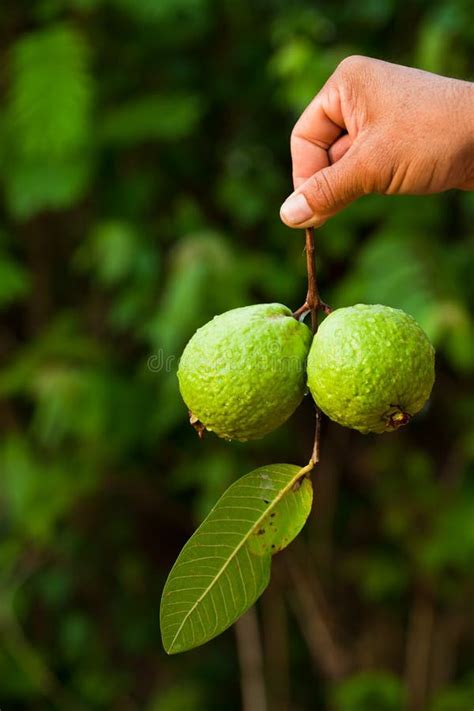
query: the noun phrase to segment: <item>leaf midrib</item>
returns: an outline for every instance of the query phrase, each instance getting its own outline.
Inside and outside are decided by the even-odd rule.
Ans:
[[[169,648],[169,653],[171,653],[174,645],[184,626],[190,616],[219,579],[235,556],[262,521],[274,507],[283,497],[299,478],[313,469],[314,464],[312,460],[306,466],[301,468],[291,479],[285,487],[279,492],[265,511],[256,521],[223,565],[211,582],[196,601],[187,613],[174,636]]]

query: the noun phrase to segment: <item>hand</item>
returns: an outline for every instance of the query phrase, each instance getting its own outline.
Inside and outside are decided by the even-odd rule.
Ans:
[[[424,194],[440,192],[453,188],[474,189],[474,84],[369,58],[355,56],[345,59],[305,110],[294,127],[291,138],[291,149],[295,192],[283,203],[280,214],[283,221],[290,227],[319,226],[359,196],[370,193],[393,194]]]

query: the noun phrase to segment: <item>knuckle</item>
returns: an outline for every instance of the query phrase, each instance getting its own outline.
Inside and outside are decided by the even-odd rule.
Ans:
[[[350,55],[343,59],[339,64],[337,68],[338,71],[345,74],[352,74],[357,71],[365,68],[370,60],[368,58],[361,55],[353,54],[355,55]]]
[[[335,81],[338,86],[342,99],[345,105],[350,107],[358,126],[364,125],[367,119],[368,110],[367,105],[370,101],[370,92],[368,92],[368,87],[373,84],[373,63],[375,60],[359,55],[351,55],[342,60],[335,73]]]
[[[300,116],[294,125],[291,131],[290,136],[290,144],[293,144],[301,139],[305,139],[307,131],[308,118],[311,114],[309,111],[311,104],[309,104]]]
[[[298,121],[293,128],[290,135],[290,145],[293,146],[297,140],[301,137],[299,125]]]

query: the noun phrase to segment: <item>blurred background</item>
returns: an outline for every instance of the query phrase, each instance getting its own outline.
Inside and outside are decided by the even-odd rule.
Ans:
[[[272,711],[466,711],[474,706],[474,596],[473,273],[474,194],[455,192],[436,197],[364,197],[316,233],[321,294],[333,306],[376,301],[407,310],[422,324],[437,348],[437,380],[428,409],[398,434],[365,436],[325,422],[322,435],[322,461],[315,475],[315,508],[301,537],[274,560],[272,582],[259,604],[241,623],[201,649],[168,658],[162,649],[157,615],[163,583],[181,547],[227,485],[257,466],[274,462],[306,463],[312,446],[313,412],[308,398],[286,426],[264,440],[244,445],[207,436],[201,443],[189,425],[176,383],[176,361],[193,331],[218,312],[259,301],[281,301],[296,310],[305,295],[304,236],[281,225],[278,207],[290,191],[289,134],[297,116],[342,58],[356,52],[465,78],[473,78],[474,34],[470,0],[312,2],[308,0],[21,0],[3,3],[1,16],[0,213],[0,706],[3,711],[29,710],[206,711],[220,710]]]

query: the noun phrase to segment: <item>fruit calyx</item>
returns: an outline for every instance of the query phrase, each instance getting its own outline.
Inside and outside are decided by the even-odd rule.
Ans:
[[[199,439],[203,439],[206,431],[206,426],[188,409],[189,417],[189,422],[196,432],[199,438]]]
[[[385,417],[388,427],[394,430],[409,423],[411,415],[403,410],[397,406],[392,406],[394,409],[387,413]]]

